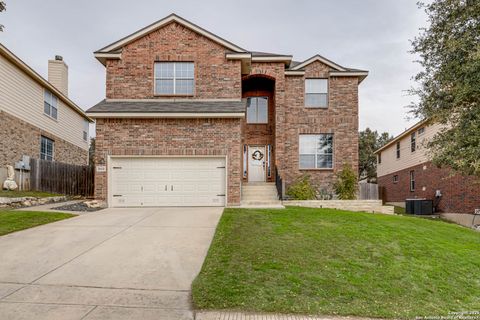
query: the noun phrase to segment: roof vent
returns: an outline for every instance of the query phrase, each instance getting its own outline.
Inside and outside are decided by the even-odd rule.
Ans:
[[[58,61],[63,61],[63,57],[59,55],[55,55],[55,60]]]

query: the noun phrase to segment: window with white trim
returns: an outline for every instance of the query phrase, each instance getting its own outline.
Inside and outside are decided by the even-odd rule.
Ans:
[[[416,134],[414,131],[411,135],[411,152],[415,152],[416,150]]]
[[[329,169],[333,168],[333,134],[318,134],[314,135],[299,135],[299,165],[300,169]]]
[[[399,179],[398,175],[394,175],[393,178],[393,183],[398,183],[398,179]]]
[[[194,62],[156,62],[154,67],[155,79],[155,95],[194,95]]]
[[[410,172],[410,190],[411,192],[415,191],[415,171],[413,170],[411,171]]]
[[[41,137],[41,138],[40,159],[52,161],[54,158],[54,141],[46,137],[42,136]]]
[[[247,124],[264,124],[268,123],[268,97],[252,97],[247,99]]]
[[[83,140],[86,141],[88,141],[89,129],[89,122],[85,120],[84,121],[83,136]]]
[[[305,79],[305,107],[312,108],[328,108],[328,79]]]
[[[44,113],[50,117],[56,119],[58,118],[58,100],[56,96],[49,91],[45,89],[44,92]]]

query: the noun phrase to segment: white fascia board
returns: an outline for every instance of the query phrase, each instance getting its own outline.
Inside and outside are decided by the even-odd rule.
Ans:
[[[86,113],[92,118],[154,118],[245,118],[245,113],[182,113],[140,113],[118,112],[120,113],[107,112],[105,113],[96,112],[92,113]]]
[[[110,45],[97,51],[100,52],[107,52],[112,51],[118,49],[131,42],[167,24],[172,22],[176,22],[202,35],[211,40],[220,44],[233,51],[240,52],[245,52],[245,50],[219,37],[184,19],[174,14],[172,14],[130,35]]]
[[[94,55],[97,59],[101,58],[116,59],[121,59],[121,53],[108,53],[96,52],[98,53],[94,53]]]
[[[252,57],[252,62],[291,62],[292,58],[292,56],[263,56],[259,57]]]
[[[357,76],[359,77],[364,76],[368,76],[368,72],[360,72],[354,71],[356,72],[351,71],[353,72],[330,72],[330,75],[333,76]]]
[[[250,59],[251,59],[251,53],[227,53],[226,56],[227,59],[235,60]]]

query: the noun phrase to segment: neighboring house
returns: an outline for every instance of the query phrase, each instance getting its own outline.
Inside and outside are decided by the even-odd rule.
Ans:
[[[0,43],[0,165],[2,169],[7,165],[12,165],[21,160],[23,155],[38,159],[43,159],[73,164],[84,165],[88,163],[88,157],[89,123],[94,121],[86,115],[83,110],[68,98],[68,67],[59,56],[48,62],[48,82]]]
[[[451,169],[437,167],[431,163],[431,159],[427,144],[442,127],[438,124],[432,124],[427,121],[420,121],[375,152],[377,156],[377,178],[379,186],[384,187],[384,199],[388,202],[399,202],[403,204],[408,198],[423,198],[433,200],[439,211],[447,213],[474,213],[475,209],[480,209],[480,180],[471,177],[454,174]],[[441,193],[440,199],[435,197],[437,190]]]
[[[243,184],[275,182],[280,176],[287,187],[304,174],[309,174],[318,188],[330,190],[336,173],[347,162],[356,170],[358,166],[358,86],[369,72],[343,67],[317,54],[304,62],[296,62],[288,55],[249,51],[215,35],[182,18],[173,14],[95,52],[95,56],[106,68],[106,99],[89,109],[86,114],[96,119],[96,197],[108,200],[110,206],[238,205],[241,201]]]

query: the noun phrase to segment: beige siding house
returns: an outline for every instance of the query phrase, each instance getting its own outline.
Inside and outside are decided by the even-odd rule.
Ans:
[[[85,114],[83,110],[68,98],[68,67],[58,55],[55,60],[49,61],[49,82],[43,78],[0,43],[0,165],[2,169],[7,165],[13,165],[24,156],[81,165],[88,164],[89,123],[93,121]]]
[[[383,190],[383,196],[385,201],[403,205],[406,199],[414,198],[432,200],[435,211],[446,218],[462,224],[470,226],[472,222],[472,215],[476,209],[480,209],[480,181],[475,177],[456,174],[449,168],[439,168],[431,162],[431,153],[427,146],[428,142],[442,129],[442,125],[437,124],[426,121],[421,121],[405,131],[383,147],[376,151],[377,157],[377,180],[379,185]]]
[[[423,121],[422,121],[400,135],[388,144],[377,151],[377,176],[379,177],[414,166],[427,162],[431,160],[427,146],[428,141],[440,130],[441,126],[438,124],[428,125]],[[412,135],[415,131],[415,151],[412,151],[411,145]],[[400,157],[397,157],[397,150],[399,150]]]

